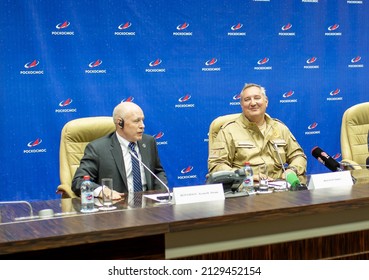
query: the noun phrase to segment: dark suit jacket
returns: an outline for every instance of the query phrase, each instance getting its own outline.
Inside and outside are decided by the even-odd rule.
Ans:
[[[127,179],[121,146],[120,145],[115,132],[108,135],[90,142],[86,147],[83,158],[81,160],[79,168],[77,169],[72,182],[72,189],[79,197],[80,193],[80,188],[84,175],[89,175],[93,184],[94,188],[99,186],[102,178],[112,178],[113,180],[114,190],[122,193],[128,191]],[[157,145],[154,137],[144,134],[142,140],[138,141],[138,144],[143,163],[167,185],[167,178],[164,170],[161,164],[157,149]],[[153,190],[155,189],[166,190],[165,188],[149,171],[145,170],[145,174],[147,185],[147,190]]]

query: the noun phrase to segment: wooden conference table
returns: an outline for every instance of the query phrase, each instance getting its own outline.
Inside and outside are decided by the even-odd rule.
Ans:
[[[115,204],[118,208],[113,211],[101,211],[90,214],[79,213],[80,199],[67,199],[31,202],[35,216],[40,209],[53,208],[56,216],[49,218],[22,219],[18,217],[30,215],[26,204],[0,206],[0,259],[7,259],[365,259],[369,257],[369,173],[362,177],[368,179],[359,181],[353,187],[320,189],[294,192],[283,192],[234,198],[218,201],[177,205],[159,204],[139,193]]]

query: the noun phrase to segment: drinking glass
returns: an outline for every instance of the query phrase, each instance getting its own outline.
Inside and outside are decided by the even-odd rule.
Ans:
[[[262,192],[267,192],[269,187],[268,184],[268,169],[267,164],[263,164],[259,166],[258,176],[259,182],[259,191]]]
[[[102,202],[103,206],[99,209],[106,210],[112,210],[117,208],[114,206],[113,205],[113,198],[112,200],[113,194],[113,179],[111,178],[104,178],[101,180],[102,192]]]

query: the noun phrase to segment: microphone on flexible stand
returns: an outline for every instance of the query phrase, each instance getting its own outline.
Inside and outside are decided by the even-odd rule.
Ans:
[[[284,164],[278,151],[278,148],[276,144],[274,143],[273,142],[273,146],[278,156],[278,158],[282,166],[282,168],[284,172],[284,174],[286,174],[285,180],[286,182],[286,187],[288,190],[287,183],[289,183],[291,187],[290,188],[291,191],[302,190],[307,190],[307,186],[304,184],[302,184],[297,176],[294,172],[290,172],[286,173],[286,168],[285,170]]]
[[[168,198],[164,197],[166,198],[160,199],[161,204],[162,203],[171,203],[172,199],[169,187],[155,174],[138,158],[135,154],[130,151],[129,152],[140,164],[148,171],[164,186],[167,191],[168,195]],[[159,197],[158,198],[159,200]]]
[[[306,185],[301,183],[299,179],[295,173],[293,172],[288,172],[286,176],[286,180],[291,186],[290,190],[293,191],[303,190],[307,190],[308,189]]]
[[[311,152],[312,154],[315,158],[329,169],[334,172],[339,171],[343,171],[340,164],[339,163],[320,148],[317,146],[315,146],[312,150]]]
[[[317,146],[315,146],[312,150],[312,154],[315,158],[329,169],[334,172],[339,171],[344,171],[344,170],[339,162],[338,162]],[[353,181],[354,185],[357,181],[357,180],[354,176],[351,175],[351,177]]]
[[[279,153],[278,148],[275,142],[271,143],[273,144],[273,147],[276,152],[276,153],[278,157],[278,159],[282,167],[282,169],[285,175],[286,173],[286,169],[285,169],[283,161]],[[285,183],[285,188],[288,190],[287,178],[284,179],[286,179],[285,181],[286,185]]]
[[[0,201],[0,204],[5,204],[3,205],[10,204],[26,204],[30,209],[30,216],[28,217],[32,218],[33,216],[33,209],[30,203],[26,201]]]

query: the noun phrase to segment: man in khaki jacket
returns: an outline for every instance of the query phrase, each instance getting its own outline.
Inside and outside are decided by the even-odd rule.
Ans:
[[[250,162],[254,172],[254,180],[258,181],[258,167],[266,162],[268,169],[268,177],[275,179],[285,178],[281,162],[276,151],[276,147],[283,162],[288,164],[286,172],[293,172],[300,177],[300,181],[305,182],[304,176],[306,171],[307,159],[301,147],[286,125],[280,121],[271,117],[265,113],[268,105],[268,100],[265,90],[262,86],[255,84],[246,84],[242,90],[240,102],[243,113],[238,118],[223,125],[218,134],[209,152],[208,165],[209,173],[224,170],[236,170],[244,167],[246,161]]]

